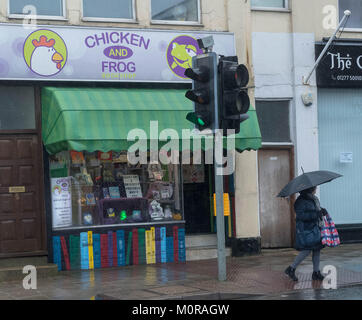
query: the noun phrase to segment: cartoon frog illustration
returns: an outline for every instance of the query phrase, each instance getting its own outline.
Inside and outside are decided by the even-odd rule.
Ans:
[[[192,66],[192,57],[196,55],[197,54],[197,50],[195,46],[190,44],[186,45],[187,44],[178,44],[177,42],[173,42],[175,43],[172,43],[172,48],[171,55],[173,59],[173,64],[172,62],[171,68],[174,69],[178,66],[179,66],[185,69],[193,67]]]

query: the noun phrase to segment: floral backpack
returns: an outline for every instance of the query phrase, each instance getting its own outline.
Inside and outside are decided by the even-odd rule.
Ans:
[[[340,243],[340,238],[334,223],[332,219],[328,213],[327,215],[323,216],[323,226],[321,229],[321,240],[322,244],[327,246],[330,247],[335,247],[339,245]]]

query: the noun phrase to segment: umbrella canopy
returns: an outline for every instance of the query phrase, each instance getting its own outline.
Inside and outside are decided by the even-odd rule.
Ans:
[[[332,180],[342,176],[340,174],[328,171],[315,171],[311,172],[304,173],[290,181],[280,192],[276,197],[287,197],[295,193],[300,192],[307,189],[332,181]]]

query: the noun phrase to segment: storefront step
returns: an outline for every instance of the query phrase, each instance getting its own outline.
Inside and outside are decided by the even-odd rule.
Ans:
[[[196,235],[186,235],[185,239],[185,243],[186,249],[192,248],[194,247],[213,246],[217,247],[217,238],[216,234],[198,234]]]
[[[29,273],[30,275],[29,267],[26,269],[23,268],[27,266],[34,266],[36,269],[36,274],[37,278],[51,277],[58,275],[58,268],[56,264],[52,264],[47,262],[47,257],[27,257],[25,258],[6,258],[0,259],[0,282],[12,281],[17,280],[21,280],[25,278]]]
[[[187,248],[186,253],[186,261],[206,260],[207,259],[216,259],[217,257],[217,247],[216,245],[214,246],[204,246]],[[231,248],[225,248],[225,256],[231,256]]]

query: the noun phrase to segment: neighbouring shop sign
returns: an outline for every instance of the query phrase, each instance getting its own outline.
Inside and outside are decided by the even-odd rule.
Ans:
[[[0,79],[17,80],[38,80],[79,81],[114,81],[157,82],[191,82],[184,75],[185,68],[191,67],[192,57],[202,53],[196,39],[212,35],[215,43],[213,51],[223,55],[235,55],[234,34],[221,32],[217,33],[167,30],[150,30],[111,28],[100,28],[57,26],[38,26],[31,28],[20,25],[6,24],[0,24]]]
[[[65,177],[63,178],[51,178],[51,189],[52,211],[52,222],[53,228],[64,227],[72,226],[72,202],[70,186],[70,177]]]
[[[316,72],[317,78],[317,86],[322,87],[358,88],[362,88],[362,43],[358,44],[352,44],[332,44],[325,54],[318,67]],[[326,44],[316,44],[316,59],[320,55]]]

